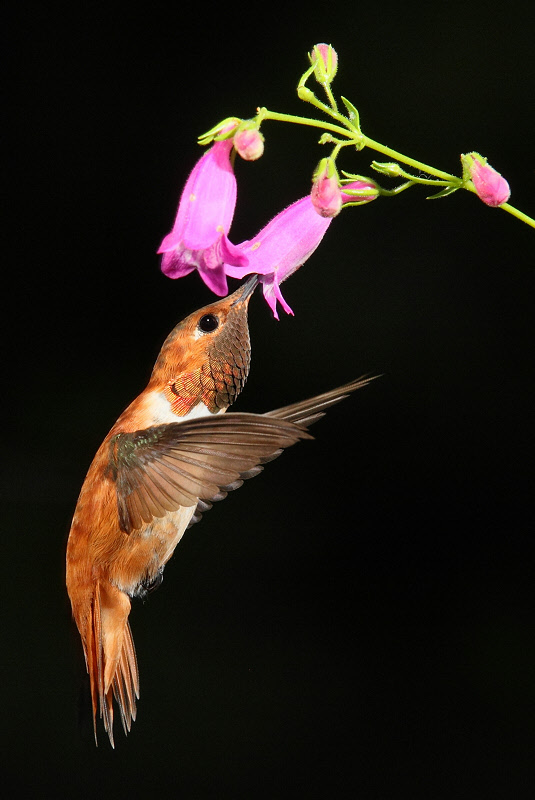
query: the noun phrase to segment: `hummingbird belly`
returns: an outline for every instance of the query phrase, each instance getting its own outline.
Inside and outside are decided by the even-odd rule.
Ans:
[[[110,567],[110,575],[112,582],[117,588],[130,596],[134,596],[146,593],[146,586],[152,584],[162,572],[165,565],[172,555],[196,510],[196,506],[180,507],[177,511],[169,512],[162,518],[156,519],[141,530],[132,533],[114,562]]]

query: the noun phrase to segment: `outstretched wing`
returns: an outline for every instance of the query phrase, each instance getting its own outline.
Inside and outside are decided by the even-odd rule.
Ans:
[[[297,424],[305,428],[312,424],[324,416],[328,408],[344,399],[352,392],[365,386],[377,376],[368,377],[364,376],[341,386],[311,398],[268,412],[261,416],[271,418],[280,419]],[[247,473],[242,473],[239,481],[232,485],[223,487],[221,494],[211,501],[223,499],[229,491],[242,485],[243,480],[255,476],[261,471],[263,467],[259,466]],[[197,507],[188,527],[190,527],[201,519],[203,513],[212,508],[212,504],[203,500],[199,500]],[[262,464],[279,456],[283,450],[279,449],[269,458],[264,458]],[[235,414],[228,415],[233,418]]]
[[[290,421],[254,414],[234,413],[151,427],[131,433],[116,434],[110,441],[109,472],[116,485],[119,521],[121,529],[128,534],[156,518],[160,518],[182,506],[196,506],[201,501],[200,511],[210,507],[210,503],[223,498],[229,490],[238,488],[246,478],[254,476],[262,470],[261,466],[301,439],[312,439],[306,429]]]

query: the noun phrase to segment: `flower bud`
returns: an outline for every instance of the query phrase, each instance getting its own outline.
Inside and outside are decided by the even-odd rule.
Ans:
[[[331,46],[324,43],[316,44],[309,56],[311,62],[314,66],[314,74],[317,80],[320,84],[331,83],[335,76],[337,71],[338,61],[337,53]]]
[[[342,187],[341,194],[343,204],[363,204],[373,201],[379,194],[379,190],[374,182],[357,180],[346,184]]]
[[[491,207],[497,207],[508,201],[510,194],[510,188],[508,182],[494,169],[487,163],[487,159],[474,152],[461,155],[461,160],[463,167],[463,177],[465,181],[471,179],[477,194],[482,201],[487,205]]]
[[[320,216],[330,218],[335,216],[340,212],[342,205],[342,197],[338,180],[338,176],[334,162],[331,158],[325,158],[320,161],[314,175],[314,180],[311,192],[311,200],[315,210]]]
[[[371,164],[375,170],[388,177],[406,177],[407,173],[406,174],[400,165],[396,162],[385,162],[383,163],[375,161]]]
[[[257,159],[262,156],[264,149],[264,138],[253,121],[244,121],[239,126],[234,136],[233,141],[235,149],[242,158],[249,161]]]

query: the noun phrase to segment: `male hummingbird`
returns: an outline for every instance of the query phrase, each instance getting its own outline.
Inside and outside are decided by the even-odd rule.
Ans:
[[[191,314],[173,329],[160,351],[147,387],[123,412],[102,443],[90,467],[79,496],[67,544],[66,579],[72,610],[82,641],[90,682],[95,740],[97,706],[113,747],[113,696],[117,702],[125,734],[130,730],[139,696],[138,666],[128,618],[132,597],[142,596],[161,583],[163,570],[185,531],[216,501],[262,470],[261,465],[279,456],[283,449],[302,439],[313,439],[306,429],[329,407],[369,381],[362,378],[313,398],[263,414],[242,413],[224,414],[244,386],[250,367],[250,345],[247,316],[248,302],[258,280],[254,276],[234,293]]]

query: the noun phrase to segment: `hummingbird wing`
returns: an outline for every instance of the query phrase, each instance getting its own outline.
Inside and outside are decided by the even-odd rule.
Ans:
[[[367,385],[378,376],[363,376],[346,384],[311,398],[265,413],[263,417],[282,419],[306,427],[312,424],[324,416],[327,409],[345,398],[352,392]],[[263,468],[260,466],[240,475],[241,480],[237,481],[233,484],[224,486],[219,496],[212,498],[212,501],[224,499],[228,491],[239,488],[245,479],[253,477],[261,472]],[[213,508],[211,503],[201,499],[189,524],[188,528],[201,520],[202,514]],[[262,463],[276,459],[283,451],[279,449],[268,458],[264,458]],[[228,417],[232,418],[235,416],[232,412]]]
[[[156,426],[130,433],[119,433],[110,440],[109,473],[116,485],[119,522],[122,530],[128,534],[180,507],[197,506],[199,500],[204,503],[205,511],[209,504],[226,496],[226,492],[239,487],[245,478],[252,477],[262,470],[260,465],[276,457],[286,448],[300,440],[313,438],[304,428],[291,421],[244,413],[209,417]]]
[[[352,392],[367,385],[378,376],[364,376],[317,396],[268,412],[264,416],[287,420],[307,427],[323,417],[328,408],[344,399]]]

